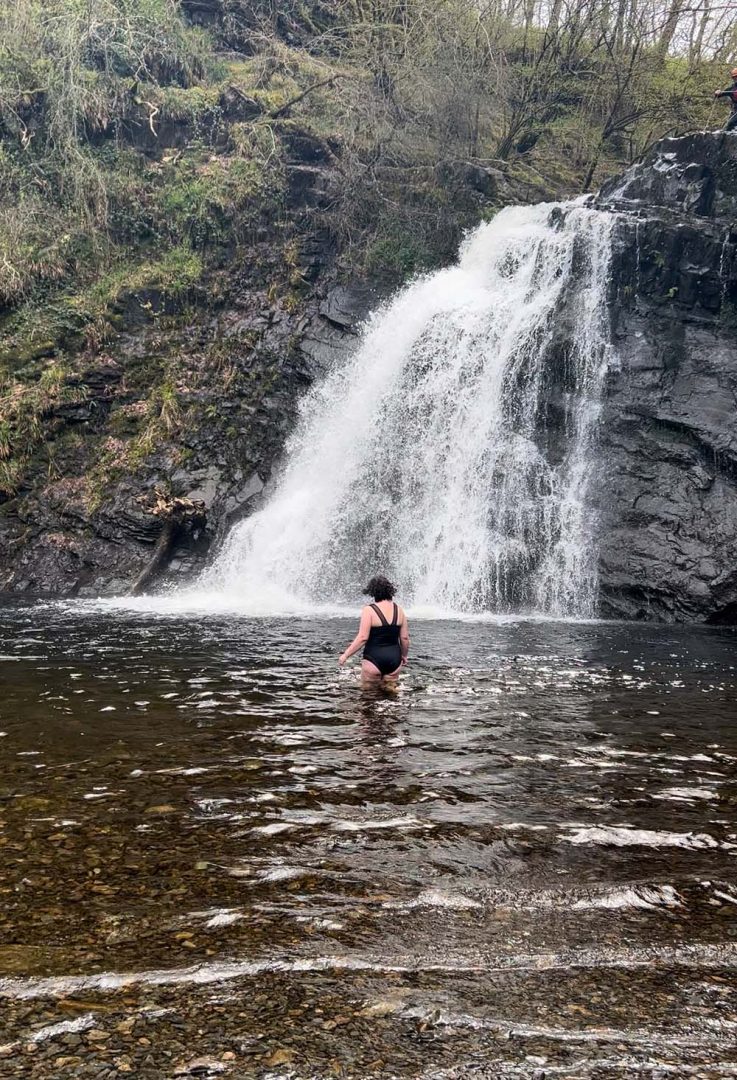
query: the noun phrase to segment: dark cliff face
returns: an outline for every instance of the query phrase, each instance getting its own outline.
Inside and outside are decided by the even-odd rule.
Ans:
[[[299,399],[316,376],[355,344],[355,324],[373,302],[369,290],[349,290],[327,283],[292,310],[246,279],[239,288],[230,268],[228,299],[161,318],[156,316],[157,298],[147,299],[145,319],[137,320],[132,312],[125,313],[126,328],[101,354],[94,353],[78,378],[86,391],[82,400],[54,405],[46,420],[45,441],[55,470],[42,463],[16,497],[0,503],[0,591],[67,596],[96,596],[129,593],[143,573],[147,582],[181,581],[200,570],[230,527],[258,506],[296,419]],[[170,435],[159,431],[159,445],[134,461],[129,452],[131,433],[139,428],[152,366],[174,357],[193,417]],[[325,269],[330,267],[330,253],[313,254]],[[159,550],[164,536],[167,551]]]
[[[618,212],[612,282],[611,310],[616,354],[608,382],[601,433],[600,559],[602,615],[632,618],[737,622],[737,134],[703,133],[660,142],[643,162],[604,187],[597,202]]]

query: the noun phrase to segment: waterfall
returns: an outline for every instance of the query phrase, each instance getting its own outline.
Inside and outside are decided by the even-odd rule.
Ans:
[[[215,562],[199,581],[196,591],[219,595],[245,610],[284,610],[318,602],[355,602],[366,578],[379,571],[396,580],[405,604],[457,612],[537,612],[557,616],[588,617],[594,615],[597,590],[594,516],[588,501],[603,383],[611,349],[606,305],[612,216],[578,202],[507,208],[466,238],[456,265],[415,280],[372,317],[354,354],[331,370],[305,397],[297,430],[287,446],[284,467],[265,506],[232,530]]]

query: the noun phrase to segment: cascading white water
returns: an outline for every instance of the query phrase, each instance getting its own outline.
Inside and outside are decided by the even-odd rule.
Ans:
[[[380,571],[397,580],[405,603],[461,612],[537,612],[559,616],[589,617],[595,612],[596,574],[593,522],[587,499],[602,386],[610,349],[606,303],[612,216],[579,203],[508,208],[465,241],[457,265],[416,280],[373,316],[353,357],[334,369],[305,397],[299,427],[288,446],[285,467],[266,506],[232,530],[218,558],[197,584],[197,593],[227,597],[228,604],[258,611],[295,609],[302,603],[355,601],[367,576]]]

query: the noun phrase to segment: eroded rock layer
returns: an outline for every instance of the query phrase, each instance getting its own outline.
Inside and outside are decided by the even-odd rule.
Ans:
[[[615,244],[611,304],[616,353],[608,382],[601,432],[600,537],[602,614],[673,620],[735,621],[737,614],[737,135],[705,132],[659,143],[643,162],[603,188],[598,202],[620,212]]]

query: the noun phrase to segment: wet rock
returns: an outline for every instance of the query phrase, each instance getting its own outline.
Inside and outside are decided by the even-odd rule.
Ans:
[[[737,138],[704,132],[659,143],[642,163],[604,187],[599,200],[625,210],[616,225],[611,302],[615,348],[602,416],[600,454],[600,580],[603,614],[631,618],[737,622],[737,573],[732,555],[737,537],[737,433],[733,407],[737,390],[737,337],[731,313],[737,303],[737,236],[732,225],[737,208]]]
[[[350,329],[342,329],[338,324],[334,324],[325,317],[318,322],[311,324],[300,341],[300,350],[312,371],[317,375],[322,374],[343,357],[348,349],[355,346],[355,323],[352,323]]]
[[[206,1077],[222,1075],[227,1072],[229,1066],[214,1058],[202,1057],[193,1060],[175,1069],[174,1074],[175,1077]]]
[[[188,473],[182,469],[172,475],[172,482],[182,489],[183,497],[193,501],[203,503],[205,508],[209,509],[217,497],[221,487],[223,478],[222,471],[216,467],[212,466],[210,468]]]
[[[620,178],[614,178],[603,185],[600,195],[600,201],[612,201],[619,205],[633,202],[649,207],[662,207],[671,214],[678,213],[730,220],[737,218],[737,185],[734,178],[737,173],[737,141],[730,133],[702,131],[683,137],[662,140],[636,165]]]
[[[379,298],[375,284],[357,282],[350,285],[339,285],[331,289],[319,309],[322,316],[342,331],[355,334],[369,313],[377,304]]]
[[[332,170],[320,164],[306,164],[301,163],[286,165],[286,175],[288,190],[288,197],[292,206],[315,209],[320,209],[328,206],[332,197],[334,185],[334,178]]]
[[[243,486],[237,488],[227,499],[225,503],[225,510],[226,514],[231,515],[238,511],[242,510],[245,504],[263,491],[264,487],[264,483],[258,473],[254,472]]]

